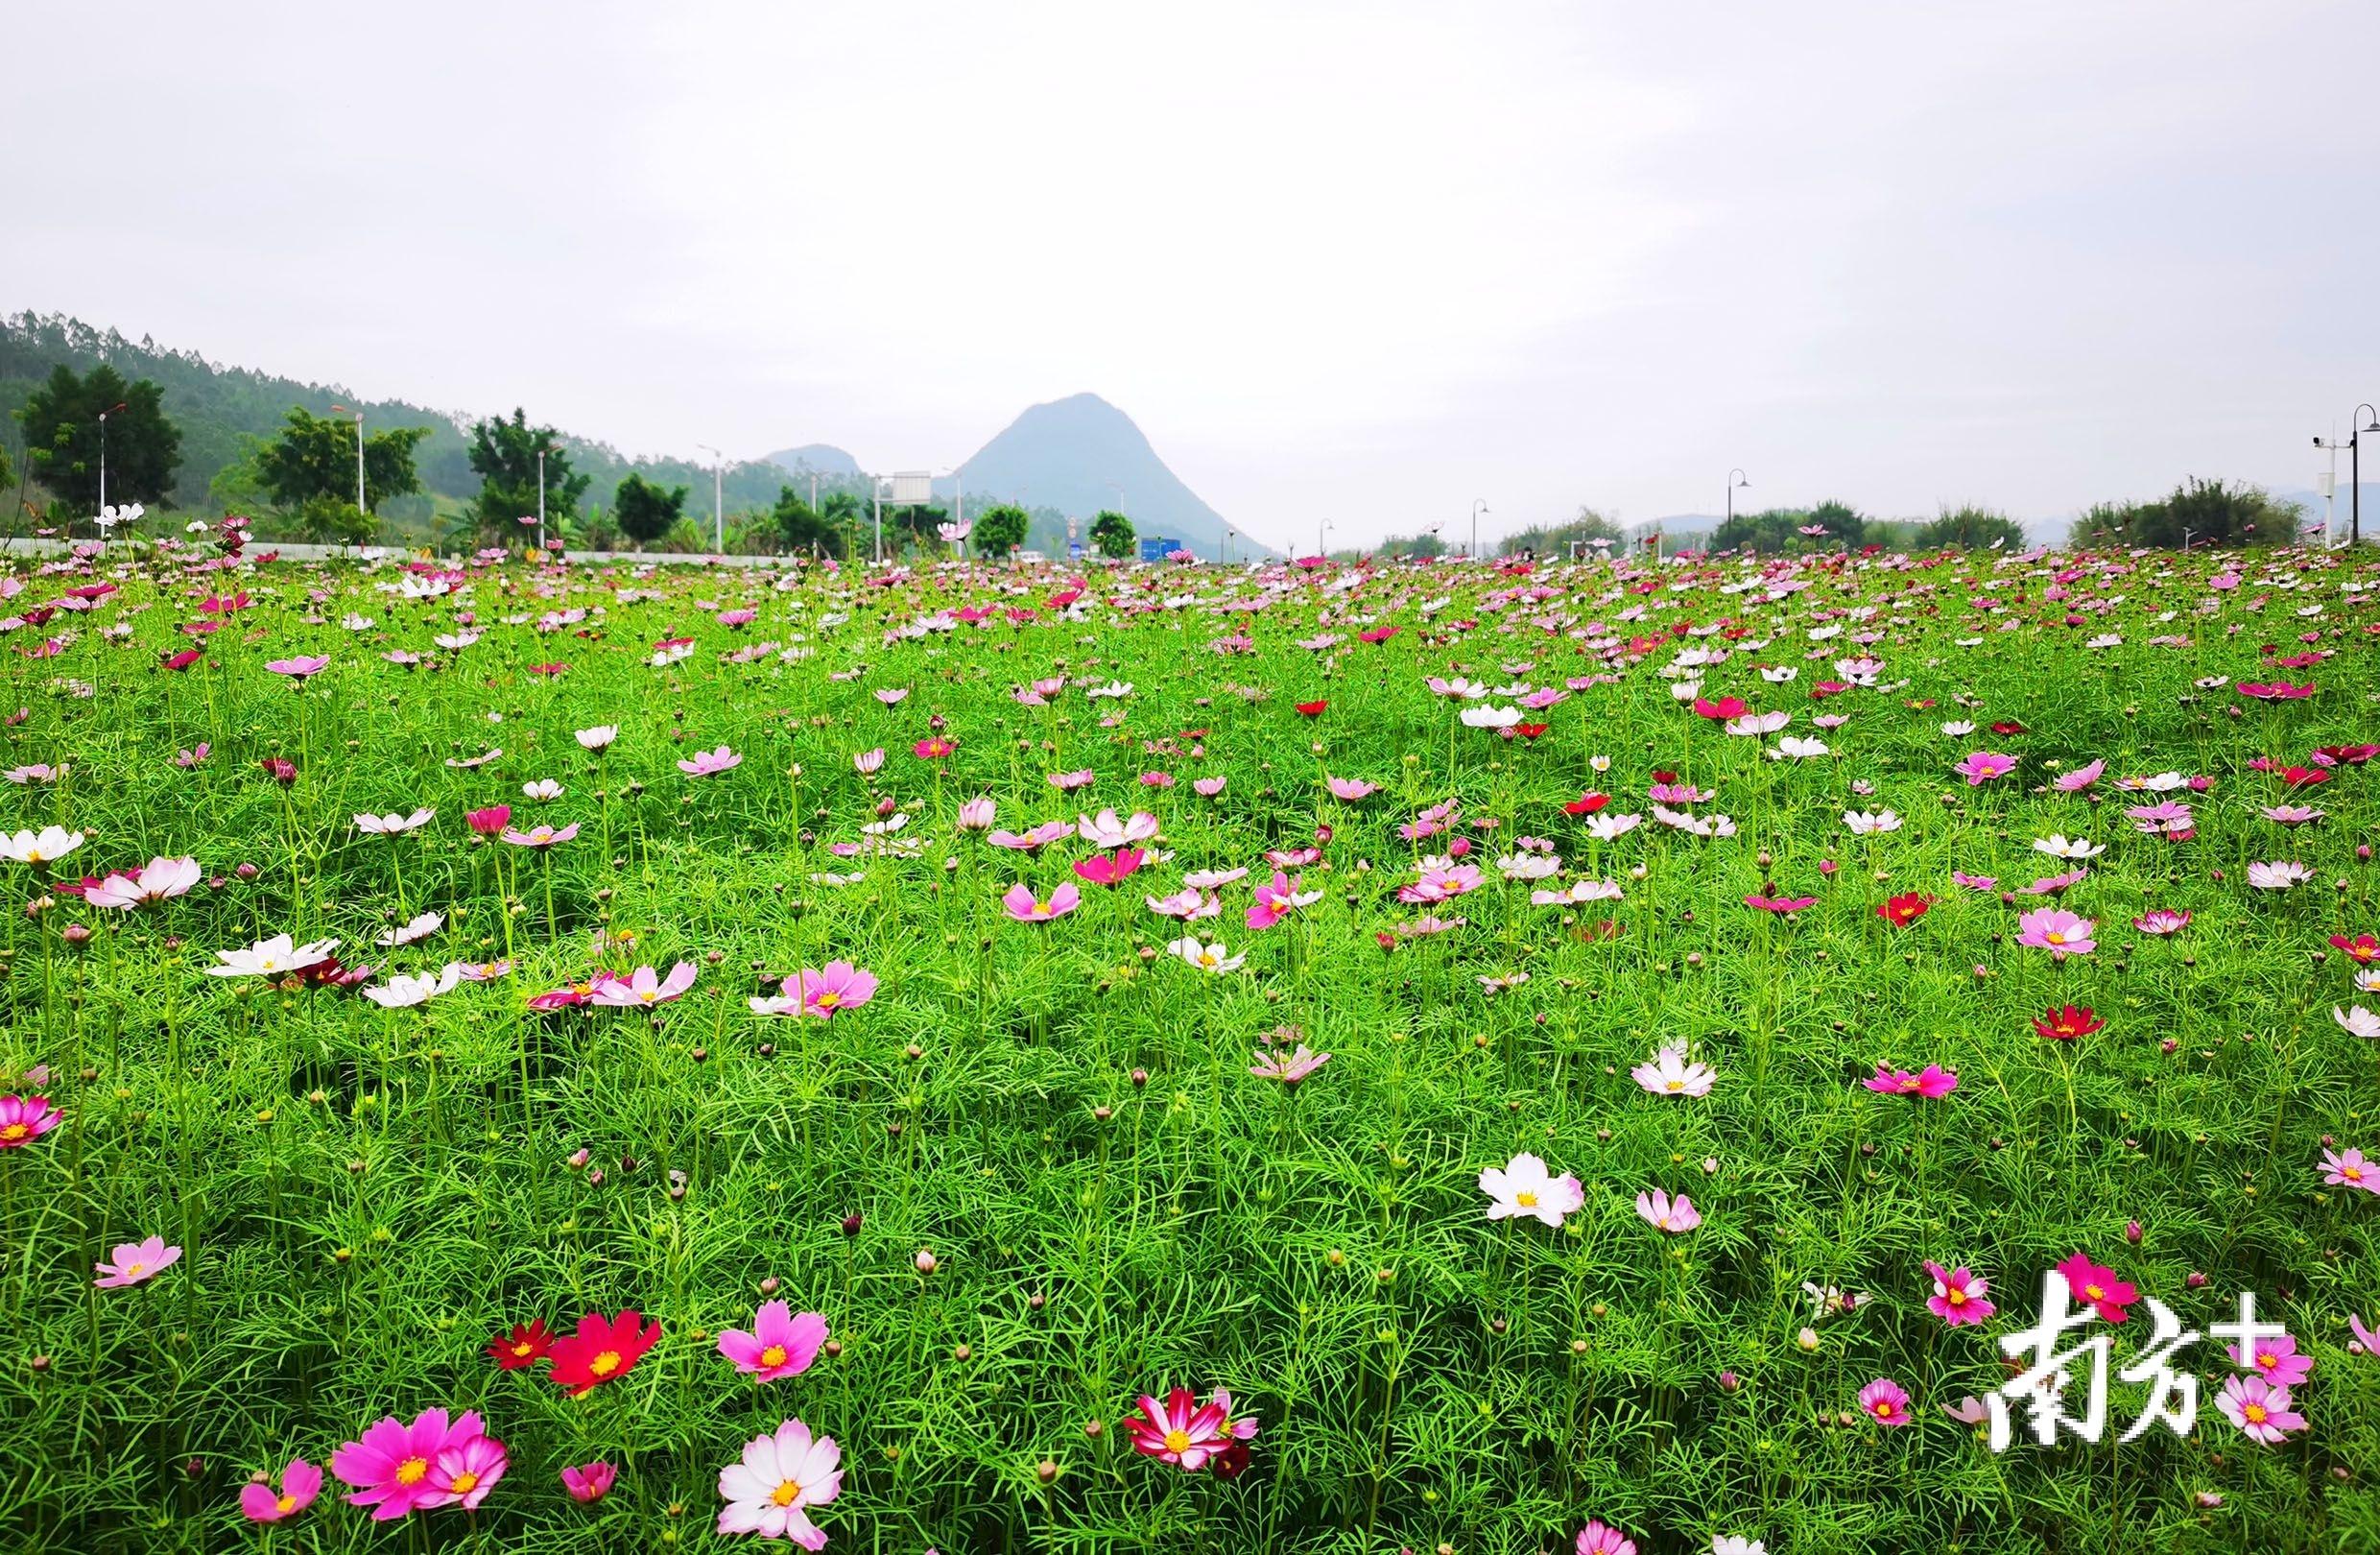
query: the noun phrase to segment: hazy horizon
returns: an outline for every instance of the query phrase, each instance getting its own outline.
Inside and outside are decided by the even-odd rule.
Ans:
[[[512,408],[634,453],[739,457],[825,442],[879,470],[954,466],[1033,404],[1089,391],[1130,414],[1178,476],[1242,530],[1285,546],[1328,513],[1339,544],[1464,519],[1484,496],[1494,534],[1596,504],[1628,520],[1721,510],[1729,467],[1744,466],[1752,507],[1838,498],[1891,515],[1973,499],[2035,520],[2208,474],[2302,490],[2327,463],[2310,444],[2380,391],[2380,306],[2354,257],[2380,248],[2379,172],[2352,135],[2380,48],[2380,11],[2343,3],[2007,6],[1921,14],[1886,5],[1721,6],[1661,15],[1567,7],[1205,7],[1190,21],[1086,7],[465,6],[435,0],[402,15],[250,3],[197,9],[134,3],[23,16],[12,112],[27,143],[0,306],[60,312],[226,362],[465,413]]]

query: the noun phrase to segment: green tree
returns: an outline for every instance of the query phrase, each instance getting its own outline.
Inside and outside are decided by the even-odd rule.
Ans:
[[[614,495],[613,512],[620,530],[642,546],[667,537],[681,518],[688,489],[683,486],[666,489],[647,481],[633,470],[619,483]]]
[[[791,486],[783,486],[769,515],[784,550],[790,554],[815,554],[840,559],[844,550],[844,532],[820,510],[812,508],[805,498]],[[834,493],[830,493],[821,508],[834,508]]]
[[[1971,504],[1953,508],[1945,506],[1938,517],[1922,526],[1915,539],[1918,549],[1956,547],[1967,550],[1985,550],[1996,544],[2009,551],[2021,551],[2026,543],[2022,527],[2003,514]]]
[[[1497,543],[1496,554],[1511,557],[1524,552],[1540,557],[1565,557],[1574,542],[1590,544],[1602,539],[1618,548],[1624,537],[1620,526],[1589,506],[1582,506],[1575,520],[1554,525],[1533,525],[1506,536]]]
[[[278,435],[256,451],[255,476],[279,505],[297,510],[321,499],[340,499],[352,506],[357,475],[357,426],[351,419],[316,416],[301,407],[292,407]],[[364,511],[376,512],[384,499],[418,492],[421,489],[415,460],[417,446],[432,434],[429,427],[413,427],[365,434],[363,441]]]
[[[2149,503],[2098,504],[2083,514],[2073,526],[2075,543],[2175,549],[2206,547],[2228,548],[2294,543],[2302,515],[2297,506],[2279,503],[2262,489],[2248,484],[2188,477],[2164,498]]]
[[[1113,560],[1123,560],[1134,555],[1136,537],[1134,525],[1125,514],[1111,510],[1103,510],[1095,516],[1087,535],[1101,556]]]
[[[105,448],[107,499],[110,505],[156,502],[169,491],[179,457],[180,432],[162,411],[160,388],[147,378],[128,384],[114,369],[103,362],[80,377],[64,363],[54,367],[47,380],[29,396],[17,413],[26,439],[28,463],[33,476],[72,510],[94,514],[101,504],[101,453]]]
[[[301,533],[307,540],[324,544],[354,545],[369,542],[377,531],[377,520],[373,515],[356,508],[351,498],[333,495],[321,495],[307,499],[296,508],[295,513]]]
[[[999,504],[981,513],[974,522],[972,539],[978,553],[995,559],[1005,557],[1022,544],[1031,527],[1031,517],[1022,508],[1010,504]]]
[[[592,478],[573,471],[569,452],[560,449],[553,427],[530,427],[518,407],[511,419],[493,418],[473,425],[468,462],[483,483],[469,512],[472,523],[482,537],[512,538],[520,517],[538,513],[538,449],[548,449],[544,459],[545,510],[556,522],[572,518]]]

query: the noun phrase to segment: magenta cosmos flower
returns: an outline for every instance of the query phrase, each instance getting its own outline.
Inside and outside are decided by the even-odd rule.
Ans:
[[[650,1007],[675,1000],[690,988],[696,980],[697,969],[694,963],[681,961],[674,965],[666,979],[659,978],[652,967],[639,967],[626,981],[614,975],[597,980],[590,1002],[596,1006],[611,1008]]]
[[[717,1489],[728,1504],[721,1511],[716,1524],[718,1534],[756,1534],[768,1539],[786,1539],[812,1552],[823,1548],[828,1536],[811,1520],[809,1510],[835,1500],[841,1490],[840,1448],[832,1437],[814,1437],[808,1426],[797,1418],[783,1421],[774,1433],[759,1435],[747,1444],[740,1461],[721,1470]]]
[[[1488,1219],[1498,1220],[1526,1216],[1535,1218],[1551,1227],[1559,1228],[1568,1214],[1579,1210],[1583,1205],[1583,1186],[1574,1175],[1552,1176],[1544,1160],[1533,1154],[1523,1153],[1515,1156],[1505,1168],[1484,1168],[1478,1179],[1479,1188],[1492,1200],[1486,1212]]]
[[[96,1265],[95,1288],[106,1289],[126,1287],[146,1282],[177,1263],[182,1256],[182,1248],[166,1244],[161,1237],[152,1235],[140,1242],[120,1244],[112,1249],[110,1259]]]
[[[1637,1555],[1637,1543],[1620,1530],[1598,1519],[1590,1519],[1577,1535],[1574,1542],[1575,1555]]]
[[[447,1410],[435,1408],[423,1411],[409,1424],[388,1416],[365,1431],[360,1440],[343,1444],[331,1460],[332,1471],[352,1490],[345,1498],[350,1505],[373,1507],[373,1520],[394,1520],[403,1518],[419,1506],[444,1504],[432,1477],[441,1451],[485,1435],[483,1421],[476,1411],[467,1411],[450,1423]]]
[[[1064,916],[1074,911],[1081,903],[1081,890],[1071,882],[1061,883],[1047,899],[1038,898],[1029,887],[1020,882],[1011,887],[1002,897],[1003,908],[1012,920],[1030,922],[1044,921]]]
[[[2305,1418],[2295,1411],[2289,1388],[2271,1385],[2263,1377],[2234,1376],[2227,1377],[2216,1402],[2223,1415],[2252,1440],[2267,1446],[2281,1443],[2289,1432],[2305,1427]]]
[[[2186,911],[2157,909],[2146,913],[2132,920],[2132,925],[2137,932],[2154,937],[2164,937],[2178,933],[2189,924],[2192,915]]]
[[[467,1512],[476,1511],[509,1469],[509,1455],[502,1441],[481,1433],[464,1437],[457,1433],[435,1457],[429,1476],[430,1492],[416,1502],[422,1507],[460,1505]]]
[[[757,1309],[753,1330],[723,1329],[717,1341],[717,1352],[742,1372],[764,1383],[797,1375],[809,1368],[830,1332],[823,1315],[814,1312],[792,1313],[788,1303],[778,1299],[764,1304]]]
[[[1702,1218],[1686,1194],[1680,1193],[1673,1200],[1666,1190],[1657,1188],[1639,1194],[1635,1202],[1638,1215],[1656,1229],[1671,1234],[1681,1234],[1699,1227]]]
[[[2085,955],[2095,950],[2095,921],[2061,909],[2043,908],[2023,914],[2019,919],[2019,945],[2047,949],[2060,961],[2067,955]]]
[[[1321,895],[1321,891],[1301,892],[1296,888],[1303,883],[1301,876],[1295,880],[1277,869],[1271,881],[1254,888],[1255,903],[1247,910],[1246,920],[1249,929],[1257,930],[1271,927],[1289,913],[1320,901]]]
[[[2325,1150],[2320,1165],[2326,1185],[2344,1186],[2380,1195],[2380,1164],[2367,1160],[2358,1149],[2350,1148],[2344,1151]]]
[[[1980,1323],[1993,1315],[1995,1304],[1987,1299],[1987,1282],[1963,1266],[1948,1270],[1928,1259],[1924,1266],[1934,1281],[1933,1293],[1926,1302],[1929,1310],[1952,1327]]]
[[[612,1489],[618,1471],[615,1467],[601,1459],[579,1466],[566,1466],[559,1471],[559,1476],[566,1491],[573,1500],[582,1504],[590,1504],[600,1500]]]
[[[26,1096],[0,1096],[0,1149],[22,1147],[56,1128],[62,1117],[44,1095]]]
[[[730,770],[739,765],[744,757],[724,744],[712,751],[698,751],[692,758],[679,760],[677,764],[680,771],[693,778],[706,777]]]
[[[1859,1391],[1858,1400],[1862,1412],[1882,1426],[1898,1427],[1910,1423],[1909,1396],[1897,1383],[1889,1378],[1879,1378],[1872,1380]]]
[[[1930,1064],[1923,1070],[1915,1073],[1902,1069],[1889,1069],[1879,1062],[1874,1076],[1863,1082],[1866,1088],[1883,1094],[1914,1095],[1929,1099],[1938,1099],[1952,1092],[1958,1086],[1957,1073]]]
[[[322,1470],[301,1458],[295,1458],[286,1465],[281,1475],[281,1490],[276,1494],[268,1483],[250,1483],[243,1488],[240,1498],[241,1511],[250,1521],[262,1524],[277,1523],[304,1512],[317,1499],[323,1480]]]
[[[1980,786],[2011,772],[2018,765],[2018,759],[2013,755],[1987,751],[1976,751],[1963,757],[1955,768],[1965,779],[1970,786]]]
[[[1162,1405],[1151,1395],[1137,1400],[1137,1411],[1121,1422],[1136,1451],[1195,1473],[1216,1460],[1230,1460],[1237,1446],[1256,1437],[1259,1424],[1253,1416],[1235,1421],[1229,1415],[1231,1400],[1228,1390],[1217,1389],[1208,1403],[1198,1404],[1190,1391],[1178,1387],[1170,1390]],[[1245,1462],[1245,1448],[1238,1448],[1237,1456]]]
[[[2314,1368],[2313,1357],[2299,1352],[2294,1337],[2284,1334],[2261,1336],[2251,1352],[2245,1351],[2239,1344],[2226,1347],[2226,1352],[2235,1365],[2277,1387],[2292,1388],[2305,1381]]]

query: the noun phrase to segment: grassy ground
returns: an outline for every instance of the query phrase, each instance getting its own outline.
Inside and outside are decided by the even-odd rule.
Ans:
[[[2380,1319],[2379,1196],[2323,1184],[2323,1148],[2380,1150],[2373,1049],[2331,1017],[2361,998],[2329,937],[2380,930],[2368,862],[2380,770],[2344,763],[2300,792],[2249,763],[2373,737],[2378,616],[2334,561],[2292,552],[2267,559],[1834,559],[1757,569],[1093,574],[1072,612],[1051,609],[1063,576],[923,570],[890,583],[478,566],[437,598],[400,598],[397,571],[99,562],[20,578],[5,759],[68,769],[0,792],[0,827],[85,831],[58,879],[189,855],[210,879],[160,906],[114,911],[59,894],[0,928],[0,1092],[47,1091],[62,1125],[0,1156],[0,1525],[40,1549],[641,1549],[713,1543],[720,1470],[792,1415],[841,1444],[842,1495],[811,1511],[837,1549],[1564,1550],[1591,1517],[1661,1552],[1745,1535],[1775,1551],[2380,1549],[2380,1359],[2349,1352],[2347,1313]],[[2202,1341],[2197,1429],[2116,1446],[2144,1391],[2119,1382],[2105,1441],[1991,1451],[1941,1408],[2000,1385],[1999,1335],[2032,1325],[2046,1270],[2082,1250],[2202,1330],[2249,1291],[2315,1360],[2300,1432],[2258,1447],[2215,1408],[2228,1361]],[[480,1410],[512,1468],[484,1504],[375,1524],[337,1496],[269,1531],[240,1516],[242,1484],[428,1407]],[[998,897],[1020,879],[1045,898],[1094,848],[1071,836],[1030,857],[958,829],[958,806],[986,794],[1006,829],[1113,808],[1158,817],[1164,858],[1050,923],[1010,921]],[[510,974],[390,1011],[349,992],[202,974],[218,955],[283,931],[387,973],[509,960]],[[482,1352],[510,1325],[631,1307],[663,1327],[649,1354],[582,1399]],[[1187,1474],[1133,1452],[1119,1424],[1138,1395],[1181,1385],[1260,1420],[1248,1472]],[[803,1375],[755,1385],[713,1349],[767,1293],[826,1317],[834,1345]],[[1725,650],[1702,691],[1785,711],[1832,754],[1775,760],[1672,695],[1682,654]],[[1609,675],[1541,712],[1534,740],[1468,727],[1425,679],[1463,673],[1496,688]],[[1201,933],[1248,961],[1217,976],[1165,953],[1181,927],[1144,906],[1197,870],[1244,868]],[[1488,1220],[1479,1175],[1527,1151],[1580,1181],[1565,1225]],[[524,1008],[591,972],[689,961],[695,986],[652,1011]],[[876,996],[829,1018],[758,1017],[747,1000],[832,959],[875,972]],[[1250,930],[1265,849],[1317,847],[1311,905]],[[1435,908],[1397,901],[1420,859],[1463,837],[1485,883]],[[1987,1277],[1998,1316],[1954,1328],[1928,1311],[1928,1258]],[[1654,772],[1712,791],[1735,834],[1702,839],[1653,818]],[[2097,949],[2062,960],[2018,943],[2020,913],[2047,905],[2096,921]],[[1630,1071],[1671,1043],[1718,1072],[1707,1096],[1649,1095]],[[108,1248],[155,1233],[185,1254],[144,1284],[92,1288]],[[464,815],[495,803],[579,833],[547,851],[482,840]],[[1280,1027],[1332,1058],[1294,1092],[1247,1071]],[[1877,1065],[1955,1069],[1959,1088],[1933,1101],[1864,1089]],[[2139,834],[2124,810],[2173,796],[2194,807],[2190,841]],[[1496,867],[1524,834],[1555,846],[1560,877],[1511,885]],[[1606,842],[1562,807],[1591,788],[1644,823]],[[1649,1188],[1692,1194],[1700,1229],[1666,1236],[1635,1206]],[[599,1458],[621,1471],[604,1500],[574,1502],[558,1471]],[[2171,771],[2213,779],[2203,793],[2126,795],[2115,780]],[[1856,1414],[1872,1378],[1908,1391],[1905,1427]],[[909,819],[892,848],[845,857],[886,800]],[[1976,749],[2020,756],[2013,775],[1970,786],[1952,764]],[[2033,1018],[2072,1002],[2106,1028],[2051,1042]],[[1615,881],[1621,900],[1532,906],[1571,879]],[[1866,642],[1878,683],[1812,698]],[[407,835],[364,835],[354,814],[437,810]],[[28,607],[115,583],[87,611],[31,620]],[[2053,833],[2106,845],[2086,867],[2033,849]],[[2252,889],[2249,864],[2304,862],[2294,890]],[[443,926],[394,950],[371,942],[424,910]],[[1454,799],[1453,830],[1415,842],[1399,828]],[[725,743],[742,764],[691,778],[676,763]],[[909,636],[890,630],[966,606],[991,616]],[[2237,682],[2316,683],[2300,701],[2241,697]],[[1821,1318],[1804,1281],[1872,1297]],[[1904,927],[1875,910],[1899,892],[1935,899]],[[1891,808],[1899,829],[1852,836],[1844,813]],[[2168,939],[2130,927],[2151,908],[2193,915]],[[1998,894],[2088,867],[2058,899]],[[1790,917],[1744,906],[1748,893],[1817,897]],[[307,653],[330,664],[300,683],[264,666]],[[1357,803],[1322,791],[1324,775],[1382,785]],[[2,864],[20,900],[44,895],[40,871]],[[2261,813],[2294,801],[2328,815],[2293,829]],[[594,724],[621,730],[600,757],[572,738]],[[2103,758],[2086,793],[2045,785]],[[1012,689],[1063,675],[1044,707]],[[1464,927],[1398,937],[1431,911]]]

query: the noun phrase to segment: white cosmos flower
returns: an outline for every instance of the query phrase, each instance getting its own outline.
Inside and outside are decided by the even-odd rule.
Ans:
[[[386,985],[362,990],[365,997],[385,1008],[404,1008],[418,1005],[453,990],[463,978],[464,969],[462,963],[450,963],[440,972],[416,976],[393,974]]]
[[[1517,725],[1523,716],[1517,707],[1483,705],[1463,709],[1459,717],[1464,726],[1476,729],[1505,729]]]
[[[1548,878],[1560,871],[1560,859],[1555,855],[1529,853],[1513,853],[1497,859],[1497,868],[1508,880],[1523,881]]]
[[[1799,670],[1794,666],[1773,666],[1763,668],[1760,672],[1764,681],[1770,683],[1785,683],[1793,682],[1797,676]]]
[[[359,813],[353,817],[357,830],[373,835],[394,835],[412,831],[427,824],[436,814],[434,807],[417,807],[411,815],[400,816],[396,814],[377,815]]]
[[[198,884],[202,874],[195,858],[155,858],[141,871],[112,873],[86,893],[85,899],[94,906],[125,908],[155,904],[184,894]]]
[[[523,784],[522,792],[528,799],[540,801],[549,801],[561,796],[565,791],[562,785],[552,779],[539,779]]]
[[[1778,710],[1763,713],[1749,714],[1726,720],[1724,727],[1728,735],[1760,737],[1776,732],[1790,723],[1792,715],[1789,711]]]
[[[433,911],[419,914],[405,924],[380,935],[375,943],[383,947],[393,948],[414,943],[435,933],[443,926],[444,920],[441,914]]]
[[[1942,733],[1952,738],[1961,738],[1972,733],[1976,727],[1971,721],[1953,720],[1941,723],[1940,727]]]
[[[1095,816],[1078,815],[1077,831],[1083,841],[1101,848],[1117,849],[1156,838],[1159,830],[1158,819],[1151,813],[1135,811],[1127,819],[1121,819],[1114,808],[1104,808]]]
[[[1559,1228],[1565,1216],[1583,1206],[1583,1186],[1574,1175],[1553,1176],[1540,1157],[1525,1153],[1515,1156],[1505,1168],[1488,1167],[1479,1174],[1479,1188],[1492,1200],[1486,1212],[1488,1219],[1497,1220],[1526,1216],[1537,1219],[1549,1227]]]
[[[617,726],[600,725],[575,731],[576,740],[587,751],[601,753],[616,740],[619,731]]]
[[[1101,686],[1089,688],[1085,694],[1087,699],[1121,699],[1130,695],[1134,688],[1132,683],[1117,681]]]
[[[1191,967],[1212,973],[1227,973],[1238,969],[1246,959],[1245,954],[1230,956],[1224,942],[1219,941],[1204,945],[1193,936],[1172,942],[1167,947],[1168,951]]]
[[[1608,842],[1616,840],[1640,825],[1642,819],[1641,815],[1605,812],[1589,818],[1585,825],[1589,835],[1600,841]]]
[[[2380,1040],[2380,1016],[2360,1005],[2345,1009],[2334,1006],[2334,1020],[2345,1031],[2360,1038]]]
[[[2035,839],[2032,844],[2033,849],[2056,857],[2073,860],[2084,860],[2096,857],[2105,851],[2105,845],[2095,844],[2083,838],[2067,839],[2063,834],[2055,834],[2045,839]]]
[[[1666,1046],[1657,1051],[1654,1059],[1633,1068],[1630,1074],[1644,1090],[1656,1095],[1698,1097],[1707,1094],[1715,1083],[1716,1071],[1705,1065],[1688,1060],[1686,1049],[1681,1046]]]
[[[0,833],[0,856],[21,863],[43,865],[55,862],[72,852],[84,842],[84,834],[79,830],[71,832],[52,825],[39,831],[24,830],[12,834]]]
[[[316,966],[329,957],[340,942],[334,938],[296,946],[292,936],[286,933],[257,942],[249,948],[215,952],[222,965],[206,969],[209,976],[263,976],[276,978]]]
[[[1879,812],[1850,811],[1844,814],[1844,824],[1853,834],[1866,835],[1891,832],[1899,828],[1902,822],[1895,812],[1888,809]]]
[[[1532,904],[1541,906],[1583,904],[1601,900],[1616,900],[1622,898],[1622,889],[1616,882],[1581,879],[1561,889],[1534,891],[1531,897]]]
[[[1804,759],[1831,754],[1830,749],[1821,739],[1785,736],[1779,740],[1778,745],[1772,754],[1773,757],[1782,758]]]

